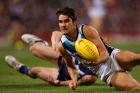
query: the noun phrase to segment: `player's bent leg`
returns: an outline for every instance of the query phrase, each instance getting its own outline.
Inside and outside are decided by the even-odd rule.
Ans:
[[[20,67],[24,65],[18,61],[14,56],[8,55],[5,57],[5,60],[8,65],[16,70],[19,70]]]
[[[120,51],[122,52],[118,52],[115,57],[116,57],[116,58],[118,62],[121,67],[121,68],[125,69],[129,69],[135,67],[135,66],[140,64],[140,54],[137,54],[133,52],[129,51]],[[125,56],[124,57],[124,55],[125,55]]]
[[[47,42],[36,36],[32,34],[23,34],[22,37],[21,37],[24,42],[30,45],[32,45],[37,42],[41,42],[44,43],[45,46],[48,46],[48,42]]]
[[[5,57],[5,60],[8,65],[21,73],[26,75],[32,78],[36,78],[37,77],[32,77],[34,76],[28,74],[28,73],[30,70],[30,68],[26,66],[17,60],[14,56],[8,55]]]
[[[96,79],[97,81],[97,76],[90,75],[86,75],[84,76],[80,79],[78,81],[78,85],[90,85],[94,83],[95,83]]]
[[[29,74],[32,76],[37,77],[45,81],[50,82],[56,80],[58,75],[58,69],[57,68],[53,68],[39,67],[34,67],[30,69]]]
[[[133,90],[140,90],[140,85],[129,73],[125,72],[118,72],[114,73],[111,79],[111,85],[115,87],[116,89],[121,90],[126,90],[124,91]]]
[[[31,53],[36,56],[43,59],[50,60],[57,60],[58,58],[54,53],[52,49],[52,47],[46,46],[42,43],[38,42],[34,44],[30,47],[30,49]]]

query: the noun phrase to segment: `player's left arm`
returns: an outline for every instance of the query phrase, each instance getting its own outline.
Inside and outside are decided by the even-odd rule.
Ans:
[[[101,40],[101,39],[98,33],[95,28],[94,28],[91,26],[89,26],[85,25],[83,29],[83,32],[86,38],[95,44],[99,52],[99,56],[100,54],[99,58],[95,61],[97,62],[92,62],[90,65],[92,64],[95,65],[105,62],[109,57],[109,55],[102,41]]]
[[[60,52],[64,59],[66,65],[69,73],[72,80],[69,84],[69,87],[74,90],[77,88],[77,80],[78,74],[76,69],[74,65],[74,63],[71,56],[67,53],[63,46],[61,42],[60,41],[58,46],[60,46],[58,48]]]

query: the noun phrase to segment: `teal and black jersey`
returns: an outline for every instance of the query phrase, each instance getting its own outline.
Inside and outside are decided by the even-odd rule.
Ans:
[[[78,55],[77,51],[76,53],[75,45],[76,39],[75,41],[71,41],[67,39],[65,35],[64,34],[61,38],[61,41],[63,46],[69,55],[70,54],[72,56],[74,56],[80,58],[81,58],[80,55]],[[85,38],[86,40],[86,38],[83,32],[83,28],[84,24],[82,25],[80,25],[78,29],[78,31],[77,40],[81,38]],[[105,43],[102,38],[101,39],[109,54],[110,55],[114,48]]]

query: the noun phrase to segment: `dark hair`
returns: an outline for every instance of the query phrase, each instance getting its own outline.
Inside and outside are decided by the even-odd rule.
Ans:
[[[66,15],[70,18],[71,18],[73,22],[77,20],[77,16],[75,10],[71,8],[67,7],[62,7],[64,8],[61,8],[56,11],[56,15],[59,17],[62,13],[62,15]]]

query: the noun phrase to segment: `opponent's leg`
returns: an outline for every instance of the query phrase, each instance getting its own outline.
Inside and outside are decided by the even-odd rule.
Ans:
[[[58,69],[57,68],[53,68],[39,67],[34,67],[30,69],[29,74],[32,76],[37,77],[41,79],[50,83],[53,83],[55,79],[56,81],[58,74]]]
[[[33,78],[37,78],[32,76],[28,73],[30,69],[30,68],[19,62],[15,57],[9,55],[8,54],[5,58],[6,63],[11,67],[23,74],[25,74]]]
[[[58,56],[55,55],[52,49],[52,47],[46,46],[42,43],[38,42],[39,43],[34,43],[30,48],[30,50],[33,55],[42,59],[44,59],[48,61],[55,60],[57,61],[58,57]]]
[[[56,61],[58,59],[58,55],[57,57],[53,52],[52,47],[49,47],[47,42],[34,35],[30,34],[25,34],[23,35],[22,36],[22,40],[28,44],[31,45],[30,49],[31,53],[37,57],[50,61],[53,61],[51,60]]]
[[[18,61],[15,57],[9,55],[5,57],[5,60],[8,65],[21,73],[26,75],[30,77],[36,79],[34,78],[39,78],[45,81],[49,82],[49,83],[54,85],[58,83],[56,83],[53,81],[56,80],[58,75],[58,69],[56,68],[50,68],[40,67],[36,67],[30,68],[24,65]]]
[[[21,37],[24,42],[30,45],[32,45],[37,42],[41,42],[44,43],[45,46],[48,46],[48,42],[47,42],[36,36],[32,34],[23,34],[22,37]]]
[[[121,90],[127,90],[125,91],[130,90],[140,90],[140,85],[129,73],[125,72],[118,72],[114,73],[111,79],[111,85],[113,85],[116,89]]]

